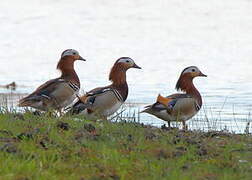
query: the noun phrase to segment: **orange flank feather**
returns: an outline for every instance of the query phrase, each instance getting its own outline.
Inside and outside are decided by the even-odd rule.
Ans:
[[[78,97],[81,102],[85,103],[87,98],[87,96],[85,95],[80,97],[78,95]]]
[[[164,97],[159,94],[157,98],[157,102],[161,103],[162,104],[167,107],[169,102],[173,99],[172,98],[168,98]]]

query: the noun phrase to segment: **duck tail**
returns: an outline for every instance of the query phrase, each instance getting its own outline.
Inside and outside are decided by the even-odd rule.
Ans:
[[[138,113],[150,113],[152,105],[150,105],[143,107],[146,108]]]
[[[18,106],[21,107],[25,107],[30,106],[35,102],[31,99],[26,97],[20,100],[19,101]]]

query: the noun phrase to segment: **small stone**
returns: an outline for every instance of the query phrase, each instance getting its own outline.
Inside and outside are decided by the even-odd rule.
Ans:
[[[42,140],[38,143],[40,144],[42,148],[47,149],[48,149],[44,141]]]
[[[2,129],[4,130],[0,130],[1,135],[2,134],[9,135],[13,136],[13,133],[9,130]]]
[[[39,132],[39,129],[37,128],[33,130],[28,132],[23,132],[17,135],[17,138],[21,140],[25,139],[25,138],[29,139],[33,139],[33,136]]]
[[[182,146],[176,147],[177,150],[183,151],[187,151],[187,148]]]
[[[68,123],[60,121],[57,123],[57,128],[64,130],[69,130],[70,127]]]
[[[30,133],[21,133],[17,135],[17,138],[21,140],[26,139],[24,138],[31,139],[33,138],[33,135]]]
[[[18,114],[14,114],[14,118],[17,120],[25,120],[24,115],[21,113],[16,113]]]
[[[0,151],[4,151],[10,153],[17,153],[18,151],[17,147],[12,143],[6,143],[8,144],[4,144],[4,145],[0,147]]]
[[[158,151],[157,156],[159,160],[161,159],[165,159],[169,158],[169,154],[164,150],[163,151],[162,149]]]
[[[96,127],[91,124],[84,124],[84,129],[88,131],[89,132],[94,132],[96,128],[94,128]]]
[[[0,142],[4,142],[8,143],[13,142],[17,142],[17,138],[13,138],[13,137],[10,138],[0,137]]]
[[[245,160],[239,160],[239,163],[247,163],[249,161]]]
[[[201,156],[207,155],[207,150],[204,148],[200,148],[197,152],[198,155]]]
[[[110,175],[111,179],[116,180],[120,180],[120,176],[116,175],[112,174],[114,175]]]
[[[155,133],[154,133],[150,131],[146,131],[145,134],[145,139],[148,140],[152,140],[158,137],[157,136]]]
[[[176,151],[172,153],[173,155],[173,157],[179,157],[183,155],[185,153],[181,151]]]
[[[37,110],[32,113],[32,114],[36,116],[41,116],[43,114],[39,111]]]
[[[183,170],[185,170],[189,169],[189,166],[188,165],[184,165],[180,168]]]
[[[133,139],[133,137],[130,133],[127,138],[127,141],[132,141]]]

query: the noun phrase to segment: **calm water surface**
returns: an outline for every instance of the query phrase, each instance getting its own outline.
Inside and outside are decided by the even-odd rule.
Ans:
[[[198,66],[209,77],[195,79],[195,85],[203,95],[204,106],[200,113],[188,124],[193,128],[206,128],[210,124],[220,129],[227,128],[232,131],[243,132],[247,123],[251,119],[249,114],[252,109],[252,39],[252,0],[214,0],[208,1],[196,0],[192,2],[185,0],[171,0],[167,1],[159,0],[130,0],[126,2],[109,0],[77,0],[73,1],[63,0],[28,0],[24,1],[16,0],[0,0],[0,7],[0,45],[1,49],[0,58],[0,84],[6,84],[14,81],[19,85],[24,85],[16,91],[22,93],[28,93],[43,82],[59,75],[55,68],[60,55],[63,50],[69,48],[77,49],[87,62],[76,62],[76,69],[82,84],[82,89],[86,91],[98,86],[108,85],[108,73],[115,60],[122,56],[132,57],[142,70],[133,69],[128,71],[127,76],[130,89],[128,103],[144,103],[138,108],[142,109],[145,104],[154,102],[158,93],[165,95],[175,92],[174,86],[181,71],[186,67],[192,65]],[[161,126],[162,121],[144,114],[141,121]],[[2,88],[1,93],[10,92]],[[210,122],[205,121],[206,115]]]

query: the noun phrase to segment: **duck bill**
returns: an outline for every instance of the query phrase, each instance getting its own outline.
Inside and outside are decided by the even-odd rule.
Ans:
[[[135,64],[132,66],[133,68],[142,69],[141,67],[136,64]]]
[[[84,57],[79,56],[78,60],[85,61],[87,60],[83,58]]]
[[[201,72],[200,71],[199,76],[203,77],[207,77],[207,75],[206,75]]]

